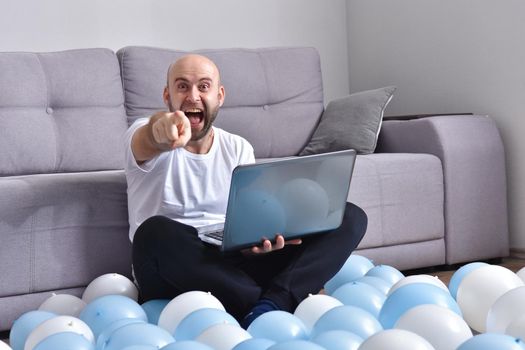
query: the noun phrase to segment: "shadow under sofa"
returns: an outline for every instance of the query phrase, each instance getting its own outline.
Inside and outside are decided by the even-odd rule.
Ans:
[[[46,53],[14,52],[0,54],[0,222],[0,330],[7,330],[22,313],[35,309],[53,292],[80,295],[88,283],[104,273],[115,272],[131,277],[131,263],[125,177],[123,170],[123,145],[121,136],[134,119],[164,108],[161,96],[168,64],[186,52],[148,47],[126,47],[116,53],[107,49],[85,49]],[[356,253],[369,257],[377,264],[391,264],[400,270],[508,256],[508,239],[504,150],[495,122],[487,116],[459,115],[383,121],[376,153],[358,156],[348,199],[364,209],[369,219],[368,230]],[[319,56],[315,48],[279,48],[202,50],[219,65],[227,92],[226,102],[217,119],[216,126],[241,135],[252,142],[258,159],[296,156],[308,142],[325,110]]]

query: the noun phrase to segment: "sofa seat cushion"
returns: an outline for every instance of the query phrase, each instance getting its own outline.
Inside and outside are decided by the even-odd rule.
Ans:
[[[0,252],[0,297],[65,288],[84,286],[101,274],[115,272],[130,276],[131,262],[126,194],[126,181],[123,171],[31,175],[27,176],[5,177],[0,182],[0,229],[2,236]]]
[[[437,157],[427,154],[415,154],[395,153],[379,154],[358,155],[355,166],[348,199],[359,206],[367,213],[369,221],[367,232],[359,247],[364,248],[382,247],[440,239],[444,237],[444,194],[443,172],[441,162]]]

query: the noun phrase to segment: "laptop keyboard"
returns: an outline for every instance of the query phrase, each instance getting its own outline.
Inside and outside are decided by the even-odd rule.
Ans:
[[[217,240],[222,241],[223,239],[224,230],[220,229],[222,230],[219,230],[208,232],[204,234],[206,236]]]

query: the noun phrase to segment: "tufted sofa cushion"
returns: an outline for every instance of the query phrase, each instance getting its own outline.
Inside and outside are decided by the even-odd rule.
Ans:
[[[127,128],[119,68],[115,54],[109,49],[82,49],[49,53],[26,53],[22,52],[0,53],[0,175],[20,175],[40,173],[85,171],[115,169],[121,169],[123,165],[123,152],[120,134]]]
[[[256,158],[265,158],[297,155],[308,142],[324,109],[320,59],[316,50],[312,48],[265,48],[263,49],[227,49],[194,51],[212,59],[220,69],[222,82],[226,90],[225,104],[221,109],[216,122],[217,126],[246,138],[254,146]],[[126,47],[116,52],[120,62],[126,103],[126,108],[130,124],[139,117],[150,115],[156,111],[166,109],[162,99],[162,92],[166,83],[167,70],[170,63],[189,52],[147,47]]]

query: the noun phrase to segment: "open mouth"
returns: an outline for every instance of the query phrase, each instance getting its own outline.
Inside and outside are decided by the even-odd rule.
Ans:
[[[202,109],[196,108],[191,108],[183,111],[189,120],[191,125],[195,126],[201,123],[204,118],[204,113]]]

